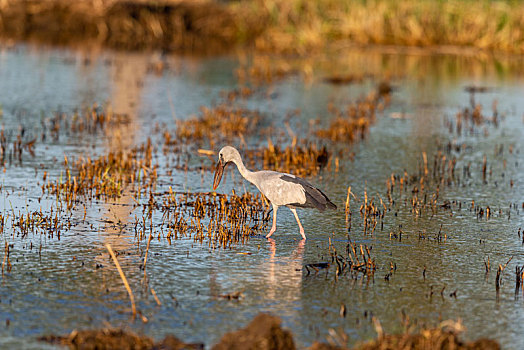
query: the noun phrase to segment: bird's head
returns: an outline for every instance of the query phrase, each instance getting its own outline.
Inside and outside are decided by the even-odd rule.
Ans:
[[[219,153],[219,157],[216,168],[213,185],[213,190],[216,190],[221,180],[225,167],[231,162],[238,162],[241,158],[239,153],[234,147],[226,146],[221,149]]]

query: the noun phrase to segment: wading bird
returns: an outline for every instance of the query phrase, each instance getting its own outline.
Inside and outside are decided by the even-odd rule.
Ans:
[[[224,169],[231,162],[236,165],[241,175],[247,180],[256,186],[263,195],[271,202],[273,209],[273,221],[271,230],[266,236],[267,239],[275,232],[276,228],[277,211],[280,206],[287,206],[293,213],[300,229],[300,233],[305,240],[306,238],[305,233],[297,214],[296,208],[316,208],[323,212],[326,209],[336,209],[336,205],[331,202],[327,196],[304,179],[289,174],[266,170],[253,172],[248,170],[244,165],[239,153],[234,147],[228,146],[224,146],[220,151],[213,184],[213,190],[216,190],[221,180]]]

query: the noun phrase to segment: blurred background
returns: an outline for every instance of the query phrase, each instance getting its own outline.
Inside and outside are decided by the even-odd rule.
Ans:
[[[156,1],[138,0],[82,0],[78,1],[56,0],[1,0],[0,5],[0,34],[4,39],[37,41],[45,43],[78,45],[83,44],[101,44],[110,48],[139,49],[157,49],[167,51],[204,52],[227,50],[241,45],[264,51],[277,52],[304,53],[324,48],[327,44],[377,45],[395,45],[425,47],[454,46],[522,53],[524,49],[523,8],[520,1],[488,0],[392,1],[288,0],[187,1],[177,0]]]

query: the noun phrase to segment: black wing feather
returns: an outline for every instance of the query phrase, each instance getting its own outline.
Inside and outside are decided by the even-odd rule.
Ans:
[[[290,206],[306,208],[316,208],[323,212],[326,208],[331,209],[335,209],[337,208],[322,191],[315,187],[305,180],[301,178],[297,177],[293,177],[288,175],[282,175],[279,179],[293,183],[298,184],[302,186],[305,192],[306,198],[306,202],[302,204],[298,203],[294,203],[290,204]]]

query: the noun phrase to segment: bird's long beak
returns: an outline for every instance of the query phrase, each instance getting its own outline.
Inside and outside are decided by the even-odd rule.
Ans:
[[[224,171],[225,165],[224,163],[223,165],[221,160],[219,160],[217,164],[215,173],[214,178],[213,186],[213,190],[217,190],[216,189],[220,183]]]

